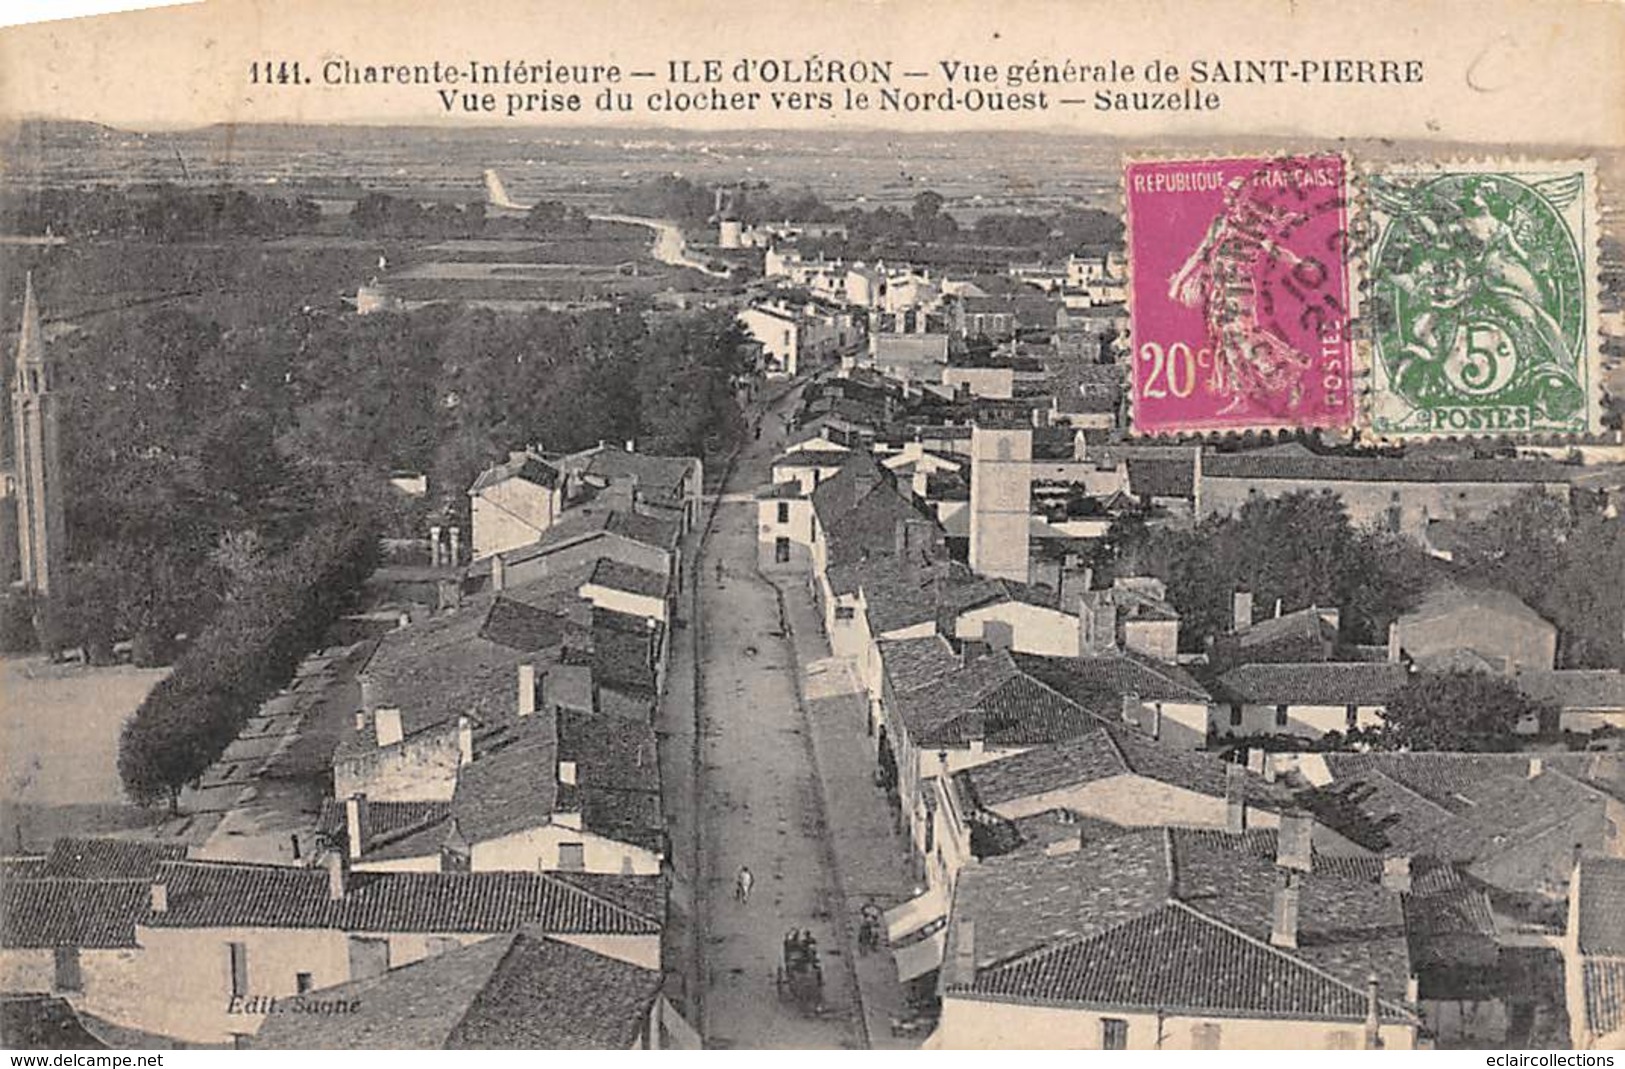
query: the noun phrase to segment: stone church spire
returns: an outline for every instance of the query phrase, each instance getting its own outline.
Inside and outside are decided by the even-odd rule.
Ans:
[[[61,560],[65,550],[65,518],[56,407],[50,365],[47,358],[31,273],[26,278],[23,310],[18,336],[12,392],[18,548],[21,581],[24,587],[42,596],[51,594],[53,580],[60,579]]]

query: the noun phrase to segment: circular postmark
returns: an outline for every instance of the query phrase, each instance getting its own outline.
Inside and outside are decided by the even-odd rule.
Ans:
[[[1212,349],[1207,391],[1223,403],[1220,415],[1244,409],[1268,421],[1307,426],[1350,422],[1349,235],[1344,161],[1340,155],[1273,157],[1224,184],[1221,208],[1198,249],[1172,281],[1170,293],[1179,302],[1202,309]]]

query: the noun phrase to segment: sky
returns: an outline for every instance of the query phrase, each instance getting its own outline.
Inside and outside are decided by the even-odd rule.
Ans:
[[[825,0],[725,2],[694,0],[484,0],[478,5],[410,0],[211,0],[201,4],[0,29],[0,115],[83,119],[136,129],[265,122],[448,122],[572,126],[675,124],[688,129],[898,127],[920,130],[1049,129],[1153,140],[1158,134],[1293,133],[1348,137],[1439,138],[1493,144],[1625,145],[1625,7],[1615,0],[1498,0],[1422,3],[1411,0],[1231,0],[1223,2],[1068,0]],[[1284,58],[1294,62],[1360,58],[1422,61],[1420,85],[1190,86],[1221,95],[1218,111],[1097,111],[1094,85],[1051,87],[1048,109],[990,113],[791,112],[652,114],[643,108],[645,94],[667,87],[663,76],[671,60],[801,59],[815,55],[826,60],[892,60],[896,70],[925,70],[928,78],[899,80],[900,89],[939,92],[948,86],[941,63],[1024,64],[1033,61],[1132,66],[1137,83],[1105,89],[1168,91],[1143,79],[1147,63],[1174,63],[1188,73],[1193,61]],[[499,88],[497,114],[446,113],[434,87],[321,85],[323,64],[449,63],[555,60],[657,70],[662,77],[624,85],[640,101],[634,114],[503,112],[506,90]],[[297,61],[313,85],[253,85],[251,63]],[[725,86],[767,92],[771,85]]]

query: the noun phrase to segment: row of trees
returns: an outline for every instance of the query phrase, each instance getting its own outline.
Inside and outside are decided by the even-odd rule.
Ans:
[[[807,189],[777,190],[753,187],[733,192],[734,211],[744,222],[759,224],[786,220],[845,224],[847,237],[802,241],[803,248],[832,257],[863,259],[900,255],[915,247],[956,246],[996,247],[1059,260],[1083,247],[1102,247],[1120,244],[1124,229],[1118,216],[1098,209],[1071,207],[1038,213],[988,212],[965,224],[944,209],[945,198],[931,189],[916,194],[907,210],[890,207],[835,209]],[[706,226],[715,210],[715,189],[678,176],[662,176],[632,189],[617,199],[617,209],[627,213],[660,216],[694,228]]]
[[[49,188],[11,191],[0,203],[0,229],[10,233],[41,234],[49,232],[65,236],[133,237],[159,241],[178,241],[235,237],[274,237],[308,229],[320,218],[320,207],[311,199],[258,195],[234,188],[194,189],[166,184],[134,189],[88,188]]]
[[[449,202],[438,202],[426,205],[413,198],[403,198],[375,192],[362,196],[354,205],[349,216],[349,226],[357,233],[369,236],[398,236],[452,238],[477,236],[486,228],[486,205],[477,201],[461,205]]]
[[[222,753],[261,704],[289,681],[302,657],[319,643],[378,561],[377,531],[344,516],[318,525],[283,553],[252,566],[218,613],[126,723],[120,741],[118,765],[121,779],[131,797],[147,805],[166,800],[173,810],[182,787],[195,781]]]
[[[1279,600],[1285,612],[1316,605],[1341,608],[1342,639],[1356,643],[1384,642],[1389,622],[1413,606],[1440,573],[1440,564],[1406,538],[1354,528],[1339,497],[1329,492],[1299,492],[1278,497],[1249,499],[1235,514],[1210,516],[1190,531],[1148,526],[1143,519],[1131,517],[1115,523],[1097,553],[1096,566],[1118,575],[1153,575],[1166,581],[1170,600],[1182,615],[1181,642],[1192,650],[1204,649],[1208,640],[1226,632],[1232,623],[1232,597],[1237,590],[1252,591],[1256,606],[1267,607]]]

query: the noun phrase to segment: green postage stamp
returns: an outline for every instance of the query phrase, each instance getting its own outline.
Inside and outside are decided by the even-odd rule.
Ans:
[[[1365,314],[1370,350],[1369,428],[1381,438],[1490,435],[1535,436],[1584,435],[1599,432],[1598,225],[1595,170],[1590,161],[1520,161],[1461,164],[1381,166],[1369,175],[1365,189],[1371,224]]]

